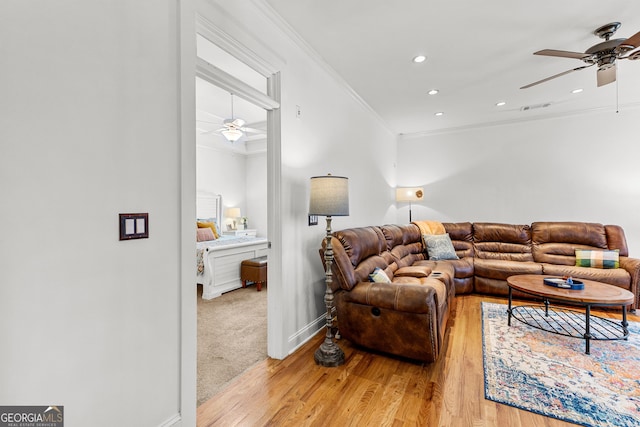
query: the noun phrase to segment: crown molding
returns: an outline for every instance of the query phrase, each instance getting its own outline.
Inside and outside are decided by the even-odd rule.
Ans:
[[[290,24],[283,19],[265,0],[251,0],[258,10],[268,19],[289,39],[310,58],[318,65],[341,87],[345,90],[350,97],[354,100],[377,121],[379,125],[393,137],[397,137],[398,133],[391,129],[387,122],[345,81],[322,57],[319,53],[312,48],[293,28]]]

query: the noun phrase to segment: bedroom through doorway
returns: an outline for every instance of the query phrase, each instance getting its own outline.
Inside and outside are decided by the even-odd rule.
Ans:
[[[277,108],[278,104],[266,96],[268,79],[232,56],[199,33],[197,39],[198,66],[196,76],[196,200],[198,221],[214,223],[214,233],[220,238],[198,243],[199,252],[198,263],[198,286],[197,306],[198,316],[197,405],[203,403],[250,366],[267,357],[267,311],[269,287],[268,283],[258,292],[254,283],[242,289],[239,272],[242,260],[269,254],[268,231],[268,109]]]

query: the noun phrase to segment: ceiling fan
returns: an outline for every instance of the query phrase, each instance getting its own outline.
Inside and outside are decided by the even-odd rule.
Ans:
[[[597,86],[599,87],[616,81],[616,59],[628,59],[635,60],[640,59],[640,50],[636,50],[640,45],[640,32],[627,39],[610,39],[621,25],[619,22],[612,22],[596,29],[593,34],[605,40],[589,48],[583,53],[549,49],[545,49],[533,53],[539,55],[578,59],[582,60],[586,64],[521,87],[522,90],[553,79],[558,77],[596,65],[598,66],[597,77]]]
[[[202,133],[212,133],[214,132],[222,134],[229,142],[236,142],[247,133],[252,133],[265,134],[263,130],[256,129],[244,126],[246,121],[240,118],[234,118],[233,105],[233,94],[231,94],[231,118],[222,120],[222,128],[210,131],[206,131]]]

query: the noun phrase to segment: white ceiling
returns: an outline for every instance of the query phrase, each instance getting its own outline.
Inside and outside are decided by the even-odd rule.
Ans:
[[[266,150],[266,114],[265,110],[200,78],[196,78],[196,121],[197,143],[201,145],[226,149],[242,153]],[[198,34],[197,39],[197,55],[209,63],[241,80],[250,86],[266,93],[266,78],[231,55]],[[247,133],[239,140],[233,143],[226,140],[219,130],[224,128],[223,123],[225,119],[243,118],[246,127],[265,131],[260,133]]]
[[[223,138],[219,133],[211,132],[223,127],[224,120],[229,119],[241,118],[247,122],[245,126],[250,127],[254,127],[262,129],[266,129],[266,111],[259,107],[237,96],[233,96],[228,92],[200,78],[196,78],[196,125],[198,133],[209,132],[213,135],[217,135],[221,138]],[[249,139],[257,139],[250,134],[248,134]],[[265,134],[260,134],[261,138],[265,138]]]
[[[629,38],[640,30],[640,0],[492,0],[483,2],[440,0],[265,0],[378,114],[392,131],[399,134],[416,134],[450,128],[459,128],[605,109],[614,113],[618,102],[620,109],[640,107],[640,61],[618,60],[618,83],[596,88],[596,66],[575,72],[527,89],[518,89],[525,85],[584,64],[581,60],[533,55],[533,51],[552,49],[581,52],[602,41],[592,33],[597,28],[615,20],[623,24],[613,38]],[[419,54],[427,55],[427,61],[415,65],[410,59]],[[549,107],[521,111],[522,107],[549,103]],[[431,97],[426,93],[435,87],[440,93]],[[495,107],[498,100],[507,102],[503,107]],[[583,88],[583,93],[571,94],[575,88]],[[440,117],[433,116],[438,110],[445,113]]]

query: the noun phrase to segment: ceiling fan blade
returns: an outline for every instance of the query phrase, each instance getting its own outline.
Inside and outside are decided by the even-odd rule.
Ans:
[[[223,123],[219,122],[216,122],[204,120],[196,120],[196,122],[211,124],[217,126],[219,126]]]
[[[208,111],[203,110],[201,109],[197,109],[196,112],[197,116],[199,114],[204,114],[208,116],[213,117],[218,123],[222,123],[224,119],[225,118],[216,115]]]
[[[266,131],[258,129],[246,127],[243,127],[239,129],[244,132],[253,133],[265,134],[266,132]]]
[[[590,67],[595,64],[591,64],[572,69],[546,78],[535,82],[524,86],[519,89],[525,89],[556,78],[582,69]]]
[[[209,130],[201,130],[203,131],[199,133],[202,135],[217,134],[220,134],[221,131],[226,130],[226,128],[219,128],[221,129]]]
[[[634,35],[623,42],[620,44],[633,46],[635,48],[640,47],[640,32],[639,32]]]
[[[546,56],[561,57],[578,59],[582,59],[592,56],[589,54],[574,52],[558,50],[549,49],[545,49],[535,52],[534,51],[534,55],[541,55]]]
[[[608,68],[604,69],[599,69],[597,73],[597,86],[600,87],[611,83],[616,81],[616,65],[614,64]]]
[[[240,128],[246,123],[245,120],[244,120],[240,118],[237,118],[233,119],[227,119],[224,121],[224,125],[227,126],[232,126],[236,128]]]

